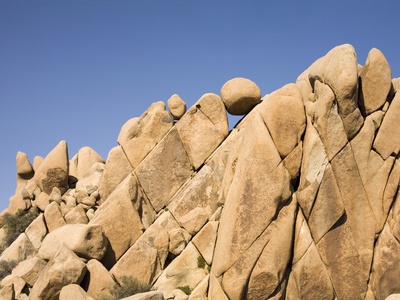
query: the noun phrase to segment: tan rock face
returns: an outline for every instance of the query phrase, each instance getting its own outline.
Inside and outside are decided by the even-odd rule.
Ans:
[[[162,208],[168,205],[172,197],[176,192],[192,174],[192,170],[189,159],[187,155],[177,130],[174,127],[167,135],[146,158],[135,171],[140,183],[154,208],[158,212]]]
[[[361,87],[360,104],[365,115],[368,115],[380,108],[386,102],[391,86],[391,82],[392,76],[390,67],[385,57],[381,51],[375,48],[372,48],[369,53],[366,61],[360,75],[361,79]]]
[[[35,256],[29,259],[25,260],[18,264],[18,266],[13,270],[12,274],[17,276],[24,280],[29,286],[33,286],[36,281],[38,278],[39,274],[45,267],[47,263],[46,261],[39,258]]]
[[[99,163],[104,163],[104,159],[94,150],[90,147],[86,146],[86,147],[81,148],[77,154],[71,159],[69,166],[69,175],[72,176],[76,177],[78,179],[85,175],[86,172],[96,163],[101,162]]]
[[[44,160],[44,157],[40,156],[35,156],[33,160],[33,163],[32,166],[35,173],[37,171]]]
[[[289,84],[269,95],[265,99],[258,109],[266,124],[277,149],[282,158],[283,157],[287,156],[295,147],[300,141],[302,134],[304,133],[306,120],[304,108],[301,93],[295,84]]]
[[[124,299],[238,300],[247,299],[390,299],[399,294],[400,234],[400,192],[399,79],[391,79],[390,68],[380,50],[372,49],[363,67],[358,62],[352,45],[341,45],[331,50],[302,73],[294,84],[289,84],[261,98],[255,84],[244,79],[233,79],[222,88],[221,95],[205,94],[185,114],[181,100],[176,94],[168,101],[169,113],[162,102],[155,103],[139,118],[133,118],[124,124],[118,138],[119,145],[111,150],[106,163],[87,146],[69,161],[65,142],[61,142],[45,159],[34,159],[33,167],[22,152],[17,154],[17,189],[7,209],[0,214],[0,244],[5,250],[0,253],[0,270],[6,277],[0,281],[0,299],[98,299],[114,297],[112,290],[126,283],[126,278],[136,280],[139,286],[150,284],[153,291],[130,296]],[[25,229],[12,244],[7,230],[14,227],[6,215],[32,206],[43,211],[27,228],[16,228],[15,236]],[[229,132],[226,107],[248,114]],[[17,227],[25,222],[22,218],[15,221]],[[223,101],[233,99],[233,108]],[[14,259],[18,265],[12,270]]]
[[[209,282],[209,275],[207,275],[193,290],[190,295],[189,299],[192,300],[203,300],[208,298],[207,296],[208,292]]]
[[[35,173],[34,180],[41,190],[49,195],[52,191],[53,187],[59,188],[62,194],[68,189],[68,183],[69,165],[67,144],[65,141],[61,141],[46,157],[38,169]]]
[[[196,234],[208,220],[218,208],[219,192],[221,185],[220,177],[208,166],[204,166],[189,183],[190,184],[184,186],[181,190],[172,200],[168,208],[171,213],[178,222],[192,235]]]
[[[132,167],[136,168],[139,164],[155,146],[171,128],[173,125],[173,119],[165,109],[166,108],[164,103],[160,101],[152,104],[144,114],[139,118],[129,120],[122,128],[118,138],[118,142],[126,155]]]
[[[194,237],[192,241],[194,245],[198,250],[208,265],[211,265],[214,253],[215,243],[216,241],[219,222],[215,221],[211,221],[206,224],[198,234]]]
[[[392,81],[393,91],[396,92],[400,90],[400,77],[398,78],[393,78]]]
[[[310,80],[313,81],[318,80],[327,84],[332,90],[336,96],[338,104],[338,110],[343,122],[345,130],[349,139],[353,138],[363,124],[363,119],[358,106],[358,68],[357,57],[354,48],[348,44],[335,47],[324,56],[311,65],[308,71]]]
[[[209,93],[202,96],[195,104],[176,125],[180,137],[193,167],[197,170],[209,156],[219,145],[228,134],[228,124],[225,107],[220,97],[215,94]]]
[[[283,166],[279,155],[260,115],[255,115],[248,122],[243,132],[244,136],[241,151],[236,165],[236,169],[231,186],[228,192],[221,218],[214,259],[215,275],[219,276],[229,269],[271,222],[277,211],[291,196],[290,183],[290,176],[288,172]],[[259,176],[263,177],[262,181]]]
[[[1,282],[1,286],[4,287],[11,287],[12,289],[12,294],[13,294],[11,299],[20,298],[23,289],[25,285],[26,284],[24,280],[23,280],[17,276],[13,275],[7,275]],[[6,296],[7,298],[11,295],[10,294]]]
[[[197,263],[197,259],[200,254],[193,245],[194,244],[189,243],[185,250],[167,267],[158,279],[154,285],[157,290],[162,291],[165,295],[180,286],[189,286],[191,290],[198,285],[207,274],[205,269],[199,268]]]
[[[293,226],[295,221],[296,207],[295,201],[288,205],[289,206],[282,209],[278,218],[275,224],[271,224],[271,236],[269,241],[260,255],[252,271],[248,285],[247,296],[248,299],[259,299],[268,295],[272,295],[278,290],[283,290],[287,283],[287,276],[289,269],[289,265],[291,261],[291,255],[293,247],[293,236],[283,234],[283,232],[289,232]],[[283,295],[285,293],[281,292],[279,294]]]
[[[78,256],[87,259],[102,259],[105,253],[108,242],[103,233],[101,226],[97,225],[75,224],[68,224],[53,231],[47,235],[43,241],[38,253],[38,256],[44,259],[49,260],[57,251],[61,244],[64,244]]]
[[[22,190],[18,190],[15,195],[11,196],[9,200],[8,212],[12,214],[14,214],[18,212],[18,210],[26,210],[30,208],[32,204],[28,194],[27,194],[25,189],[23,188]]]
[[[292,271],[290,274],[286,291],[288,299],[334,299],[334,292],[326,266],[323,264],[310,232],[307,224],[301,211],[299,211],[297,217],[295,229],[296,228],[294,243],[294,255],[292,265]]]
[[[99,185],[99,192],[102,204],[107,198],[118,185],[133,171],[133,169],[123,151],[121,146],[116,146],[110,150],[106,161],[103,175]]]
[[[169,212],[166,212],[158,218],[156,222],[151,225],[146,231],[126,252],[119,260],[110,271],[110,272],[118,282],[124,276],[132,277],[142,283],[148,284],[153,282],[161,273],[167,259],[169,252],[176,251],[176,248],[171,249],[170,246],[173,242],[173,235],[179,230],[182,235],[186,235]],[[190,236],[183,236],[185,244],[185,247],[190,237]],[[131,268],[132,264],[138,267],[136,268]]]
[[[42,192],[36,196],[34,203],[41,211],[45,211],[50,202],[49,201],[49,195],[43,192]]]
[[[13,243],[1,253],[0,257],[0,261],[9,261],[7,262],[13,261],[20,262],[32,257],[36,254],[36,251],[32,244],[29,240],[25,233],[21,233]]]
[[[49,232],[50,232],[65,225],[66,224],[65,220],[62,215],[61,209],[57,202],[53,202],[47,206],[44,212],[44,216],[47,228],[48,228]]]
[[[186,103],[182,100],[180,96],[176,94],[174,94],[169,98],[167,102],[168,108],[170,112],[174,119],[174,120],[178,120],[185,114],[186,110]]]
[[[379,238],[374,255],[374,261],[372,266],[371,279],[371,285],[374,296],[378,299],[385,299],[391,294],[400,292],[395,282],[399,272],[398,268],[396,266],[400,257],[400,245],[397,239],[391,232],[389,226],[385,226]]]
[[[82,280],[86,272],[86,265],[64,244],[62,244],[54,255],[47,264],[45,268],[40,272],[39,277],[32,289],[30,295],[31,299],[57,299],[62,288],[69,284],[79,284]]]
[[[151,291],[149,292],[141,293],[137,294],[127,297],[120,299],[123,300],[164,300],[163,294],[161,292],[155,291]]]
[[[210,299],[214,299],[229,300],[221,286],[217,278],[211,273],[210,272],[210,277],[209,290],[208,295]]]
[[[385,159],[390,155],[395,155],[399,153],[400,146],[399,144],[400,132],[398,129],[399,123],[398,123],[400,111],[400,93],[396,93],[396,94],[390,105],[388,110],[385,115],[373,145],[373,148]]]
[[[119,258],[139,237],[142,233],[143,226],[138,211],[134,208],[134,203],[138,201],[140,204],[140,199],[138,199],[138,184],[133,176],[129,176],[118,186],[108,198],[106,202],[101,205],[94,217],[89,223],[91,225],[100,225],[109,242],[106,254],[102,262],[107,268],[111,268]]]
[[[191,237],[191,235],[185,230],[181,228],[170,231],[169,239],[170,237],[169,244],[169,252],[174,255],[179,255],[185,248],[189,241]]]
[[[68,212],[64,217],[67,224],[87,224],[89,221],[87,216],[85,210],[82,205],[78,205]]]
[[[291,252],[292,246],[291,242],[292,236],[284,236],[280,233],[286,230],[286,226],[293,226],[295,219],[295,214],[296,204],[294,200],[289,205],[285,207],[279,212],[277,220],[270,223],[269,225],[247,250],[241,256],[222,276],[222,287],[230,299],[257,298],[270,295],[276,289],[280,290],[281,283],[286,281],[285,274],[285,270],[288,263],[288,252]],[[269,260],[264,256],[271,254],[279,248],[281,255],[279,259]],[[258,267],[262,264],[262,268]],[[214,273],[214,268],[211,272]]]
[[[100,299],[103,297],[111,297],[111,290],[115,287],[115,282],[111,276],[106,268],[97,260],[91,259],[86,263],[87,270],[86,274],[83,280],[81,285],[87,293],[87,295],[96,299]]]
[[[316,80],[314,84],[315,109],[314,120],[314,125],[317,130],[326,150],[329,161],[345,146],[348,140],[345,129],[340,116],[339,113],[334,92],[330,89],[328,85],[324,84],[317,80]]]
[[[261,92],[259,88],[255,83],[248,79],[244,78],[233,78],[224,84],[221,90],[221,97],[226,107],[228,112],[233,115],[241,115],[246,114],[255,106],[261,102]]]
[[[61,289],[61,291],[59,296],[59,300],[66,300],[70,299],[79,300],[93,300],[93,298],[89,297],[87,297],[86,293],[79,285],[75,284],[70,284],[65,286]]]
[[[0,289],[0,295],[2,299],[7,300],[11,300],[15,299],[15,294],[13,285],[11,284],[12,285],[2,286]]]
[[[43,214],[41,214],[33,221],[32,221],[30,225],[26,228],[25,233],[35,249],[37,250],[39,249],[44,238],[47,233],[47,228],[45,223]]]
[[[91,168],[85,173],[77,183],[76,186],[76,191],[83,191],[87,193],[89,195],[98,190],[98,186],[99,186],[103,175],[104,169],[105,168],[103,163],[98,162],[94,164],[93,164]]]
[[[25,153],[19,151],[17,154],[16,159],[16,165],[17,175],[21,177],[23,179],[31,179],[34,173],[32,165],[31,165],[27,156]]]

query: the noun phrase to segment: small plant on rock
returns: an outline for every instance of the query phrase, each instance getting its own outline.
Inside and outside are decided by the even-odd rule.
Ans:
[[[182,291],[187,295],[190,295],[192,291],[190,287],[188,285],[184,286],[180,286],[176,288]]]
[[[30,224],[39,214],[39,210],[36,208],[32,208],[29,210],[19,210],[14,214],[6,213],[3,218],[4,229],[6,230],[6,236],[3,244],[0,248],[0,252],[4,251],[14,240],[16,240],[19,235],[25,231],[25,230]]]
[[[5,213],[3,220],[4,226],[8,233],[15,233],[19,234],[25,231],[25,230],[30,224],[39,214],[39,212],[37,208],[33,208],[29,210],[18,210],[14,215],[9,213]]]
[[[17,261],[13,260],[9,261],[5,260],[1,260],[0,263],[0,281],[4,278],[10,274],[11,274],[11,271],[16,267],[17,263]]]
[[[201,256],[198,256],[197,260],[197,264],[198,268],[199,268],[203,269],[206,265],[206,262],[204,258],[200,255]]]
[[[122,276],[120,280],[121,284],[120,285],[116,285],[111,291],[111,293],[114,298],[111,299],[119,299],[133,295],[139,293],[147,292],[151,290],[151,285],[147,284],[143,284],[139,282],[135,279],[131,277],[126,276]]]

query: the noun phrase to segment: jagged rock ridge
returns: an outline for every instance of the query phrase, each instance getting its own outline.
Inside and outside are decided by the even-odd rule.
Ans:
[[[24,153],[17,153],[17,190],[3,216],[0,237],[5,244],[7,233],[4,215],[37,209],[38,216],[0,256],[0,261],[17,263],[10,275],[2,279],[0,293],[5,299],[112,299],[111,291],[130,277],[155,290],[125,299],[382,299],[399,292],[400,232],[398,191],[400,176],[399,152],[400,148],[400,79],[392,79],[390,66],[379,49],[371,49],[364,66],[359,65],[354,48],[347,44],[334,48],[304,71],[297,80],[262,98],[259,88],[248,79],[236,78],[222,86],[221,95],[205,94],[190,109],[177,94],[167,101],[170,113],[163,102],[153,103],[141,117],[129,120],[122,126],[117,146],[110,150],[106,162],[91,148],[85,147],[69,160],[66,142],[61,142],[44,158],[36,157],[32,165]],[[227,112],[246,115],[232,130],[228,132]]]

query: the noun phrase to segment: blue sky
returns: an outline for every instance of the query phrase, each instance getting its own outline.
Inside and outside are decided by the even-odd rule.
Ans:
[[[174,93],[178,93],[190,108],[204,93],[213,92],[218,94],[223,84],[233,77],[248,77],[259,86],[263,95],[295,80],[310,64],[337,45],[349,43],[355,47],[360,65],[364,63],[370,49],[375,46],[384,53],[392,69],[392,77],[400,77],[400,48],[398,14],[400,10],[400,0],[372,1],[198,1],[152,0],[148,1],[58,0],[40,1],[1,0],[0,8],[0,210],[6,208],[16,186],[15,158],[17,151],[25,152],[32,162],[36,155],[45,156],[62,140],[68,141],[70,159],[81,147],[90,146],[106,159],[109,150],[117,144],[116,140],[121,126],[130,118],[140,116],[153,101],[165,101]]]

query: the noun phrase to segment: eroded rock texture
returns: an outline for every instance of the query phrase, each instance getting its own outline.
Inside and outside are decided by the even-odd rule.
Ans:
[[[355,49],[350,45],[341,45],[328,52],[300,75],[295,83],[290,83],[262,98],[258,86],[248,79],[234,78],[221,87],[221,95],[206,93],[187,111],[185,102],[176,94],[167,100],[169,112],[163,102],[154,103],[140,118],[132,118],[122,126],[117,145],[110,151],[106,161],[91,148],[83,147],[69,162],[66,142],[61,142],[44,158],[36,158],[32,165],[24,153],[17,153],[17,189],[2,217],[0,236],[4,250],[0,255],[4,266],[16,266],[11,274],[0,280],[0,296],[9,299],[113,299],[115,291],[129,281],[154,289],[124,299],[219,299],[235,300],[254,299],[386,299],[400,293],[400,204],[399,200],[400,162],[398,157],[400,149],[400,78],[392,79],[390,67],[383,54],[375,48],[370,51],[364,66],[359,65]],[[37,214],[30,225],[12,244],[7,236],[6,215],[22,211]],[[229,132],[227,113],[246,116]]]

